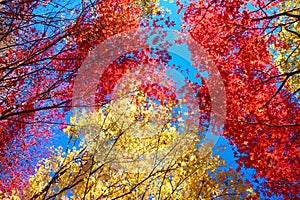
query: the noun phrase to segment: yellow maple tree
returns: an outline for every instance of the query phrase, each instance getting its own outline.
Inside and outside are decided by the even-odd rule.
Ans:
[[[300,0],[290,0],[286,1],[283,1],[279,9],[278,19],[274,24],[282,28],[281,29],[278,34],[279,37],[278,40],[279,45],[276,47],[272,46],[276,51],[277,55],[275,59],[275,64],[283,74],[286,74],[286,86],[293,92],[294,92],[300,89],[300,65],[299,61],[300,49],[300,24],[299,20],[300,8]]]
[[[226,164],[219,156],[214,156],[212,152],[207,150],[209,144],[201,144],[201,138],[192,127],[179,128],[185,124],[181,122],[174,124],[172,120],[172,109],[178,105],[173,103],[163,106],[147,97],[143,92],[138,91],[133,95],[115,100],[103,107],[91,113],[83,112],[78,113],[72,117],[71,124],[64,130],[70,137],[70,147],[64,151],[60,148],[52,149],[52,155],[40,162],[35,174],[29,179],[29,186],[24,194],[26,198],[31,199],[145,199],[210,199],[214,198],[231,199],[237,199],[256,196],[249,185],[243,181],[241,175],[225,168]],[[75,144],[80,141],[79,146]]]

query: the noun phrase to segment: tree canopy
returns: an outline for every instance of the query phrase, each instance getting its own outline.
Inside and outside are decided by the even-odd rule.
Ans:
[[[164,7],[162,2],[153,0],[123,0],[118,2],[109,0],[81,1],[65,1],[13,0],[0,2],[0,192],[0,197],[11,199],[49,199],[53,198],[94,199],[138,198],[179,199],[249,199],[279,197],[287,199],[299,199],[300,162],[300,122],[299,95],[300,87],[299,38],[300,0],[262,0],[244,1],[240,0],[170,1],[170,8],[176,6],[176,10]],[[94,104],[88,106],[75,104],[74,92],[80,72],[88,67],[85,62],[101,44],[108,44],[103,51],[108,59],[111,54],[122,50],[121,46],[129,46],[152,34],[153,42],[144,48],[131,49],[109,63],[105,69],[100,69],[102,60],[91,64],[100,68],[85,76],[82,86],[86,86],[101,70],[93,100]],[[214,77],[196,70],[206,64],[203,57],[209,57],[216,67],[224,85],[227,105],[222,105],[226,111],[224,123],[217,131],[210,129],[216,107],[215,95],[220,95],[219,90],[211,91]],[[184,38],[171,38],[163,30],[172,29],[179,24],[179,32],[190,36],[207,54],[196,52],[188,42],[187,49],[179,52],[191,55],[191,66],[186,66],[185,62],[170,64],[174,58],[171,48],[185,42]],[[218,137],[226,138],[233,149],[238,168],[233,168],[212,149],[214,144],[204,142],[206,133],[214,132]],[[154,32],[148,31],[130,40],[119,40],[120,46],[110,50],[109,41],[116,36],[125,36],[135,30],[150,30]],[[58,135],[68,137],[68,145],[63,147],[54,146],[50,148],[52,139]],[[255,169],[254,175],[244,175],[243,169]],[[78,92],[80,96],[95,88],[91,87]],[[169,74],[176,71],[180,78]],[[159,43],[163,38],[169,42]]]

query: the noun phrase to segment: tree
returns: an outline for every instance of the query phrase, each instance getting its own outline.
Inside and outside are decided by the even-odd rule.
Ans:
[[[55,1],[42,1],[29,0],[27,1],[1,1],[1,16],[0,20],[1,26],[0,43],[0,65],[0,92],[1,96],[0,103],[0,163],[1,178],[0,183],[0,191],[9,192],[22,187],[26,184],[26,177],[33,172],[33,168],[40,155],[46,154],[43,146],[53,134],[67,125],[65,118],[67,111],[72,108],[72,83],[83,60],[91,48],[111,35],[139,26],[141,17],[144,13],[144,8],[148,14],[151,10],[146,6],[151,4],[151,8],[157,9],[153,1],[143,1],[143,9],[138,1],[124,1],[117,5],[110,1],[99,1],[95,2],[85,1],[75,3]],[[98,28],[99,32],[91,31]],[[103,16],[99,17],[100,12]]]
[[[62,53],[69,50],[69,47],[57,48],[63,41],[66,36],[66,31],[61,29],[53,29],[62,24],[63,20],[60,15],[62,10],[53,11],[47,11],[45,16],[34,13],[34,8],[39,5],[38,1],[1,1],[1,27],[2,29],[0,39],[1,46],[0,71],[1,98],[0,103],[0,121],[1,125],[0,132],[0,152],[1,172],[0,191],[10,191],[23,185],[27,173],[32,171],[31,165],[34,160],[31,151],[37,158],[39,153],[35,148],[41,141],[49,138],[50,130],[47,124],[54,123],[54,121],[43,121],[45,115],[55,119],[59,118],[63,114],[59,110],[65,102],[64,98],[66,94],[62,94],[60,90],[68,87],[64,84],[68,78],[51,64],[52,60],[57,60]],[[52,108],[54,112],[44,112]],[[53,6],[64,6],[54,3]]]
[[[67,150],[63,153],[62,148],[54,149],[50,158],[41,161],[35,175],[31,176],[28,187],[23,195],[28,199],[49,199],[53,198],[92,199],[103,198],[116,199],[133,198],[146,199],[153,198],[172,199],[195,198],[208,199],[216,198],[229,199],[250,198],[256,196],[249,184],[245,183],[240,174],[236,173],[231,169],[221,168],[226,165],[225,161],[209,152],[204,151],[207,146],[200,142],[197,131],[193,133],[188,130],[187,134],[179,132],[179,128],[170,122],[172,115],[170,111],[175,104],[170,104],[166,107],[158,104],[153,101],[147,102],[147,95],[141,91],[137,91],[137,93],[112,102],[93,113],[80,113],[72,118],[72,124],[65,130],[71,139],[70,143],[75,143],[78,138],[82,139],[80,145]],[[166,124],[158,124],[162,118]],[[163,113],[169,117],[160,117]],[[189,141],[180,142],[184,138]],[[181,122],[180,126],[185,126]]]
[[[276,56],[275,64],[279,69],[282,74],[279,75],[284,77],[281,88],[282,86],[287,88],[296,95],[299,96],[298,91],[299,93],[300,88],[299,79],[300,70],[298,61],[299,49],[299,40],[300,36],[299,31],[299,24],[300,16],[299,18],[300,5],[300,1],[284,1],[278,5],[279,11],[278,13],[260,18],[260,20],[268,20],[273,23],[272,31],[278,33],[273,33],[277,40],[274,43],[271,48]]]
[[[187,6],[183,17],[186,24],[183,29],[189,32],[195,40],[205,47],[213,58],[222,76],[225,85],[227,112],[224,136],[238,148],[236,154],[240,167],[244,166],[256,169],[257,173],[256,177],[261,177],[268,181],[263,186],[259,188],[261,193],[267,195],[283,195],[287,198],[296,198],[299,194],[299,152],[299,104],[293,100],[291,93],[276,86],[282,79],[276,79],[284,76],[289,77],[289,73],[281,74],[272,60],[272,55],[268,50],[269,45],[275,41],[274,37],[265,37],[263,30],[268,26],[268,21],[259,22],[258,18],[265,17],[262,8],[268,6],[273,2],[254,1],[252,6],[259,7],[260,12],[252,12],[247,5],[248,1],[223,1],[193,2]],[[280,5],[278,0],[273,5]],[[197,54],[193,58],[197,60]],[[293,14],[288,12],[287,15]]]

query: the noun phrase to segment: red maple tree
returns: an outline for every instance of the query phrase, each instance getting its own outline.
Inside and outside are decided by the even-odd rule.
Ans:
[[[225,85],[227,105],[227,112],[224,136],[229,139],[230,143],[236,146],[238,151],[236,153],[240,167],[244,166],[256,169],[257,173],[256,177],[264,178],[267,182],[260,188],[263,195],[282,195],[287,198],[295,198],[299,193],[300,166],[299,137],[300,124],[299,111],[299,104],[293,100],[292,94],[278,86],[283,79],[275,79],[283,77],[272,62],[272,56],[268,50],[268,45],[277,39],[273,37],[265,37],[262,29],[268,25],[267,21],[259,22],[251,18],[258,18],[259,12],[251,13],[247,6],[248,1],[225,1],[216,1],[194,2],[187,6],[184,16],[185,25],[184,29],[189,31],[193,38],[201,44],[210,53],[219,69]],[[259,1],[253,3],[258,6]]]
[[[4,31],[0,36],[1,51],[0,66],[0,91],[1,95],[0,110],[0,160],[1,166],[0,191],[8,193],[15,189],[21,190],[26,184],[26,180],[32,172],[36,161],[47,151],[42,146],[58,131],[66,126],[65,118],[68,110],[72,109],[72,87],[74,79],[81,64],[90,49],[105,39],[113,35],[139,26],[140,20],[138,16],[143,14],[143,10],[138,6],[129,6],[135,2],[130,0],[117,3],[113,1],[97,2],[80,2],[69,7],[58,2],[51,1],[26,0],[28,1],[1,1],[1,27]]]

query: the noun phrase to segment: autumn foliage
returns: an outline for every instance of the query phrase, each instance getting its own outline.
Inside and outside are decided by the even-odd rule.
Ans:
[[[1,167],[1,191],[8,192],[17,188],[21,189],[26,182],[28,174],[32,173],[34,164],[44,152],[40,144],[45,144],[55,131],[60,130],[68,123],[63,121],[66,113],[71,107],[72,89],[72,82],[82,61],[89,49],[111,35],[138,26],[140,21],[134,16],[142,14],[142,9],[136,5],[136,9],[128,8],[132,1],[124,2],[117,5],[111,2],[94,4],[89,2],[85,2],[73,5],[71,10],[58,2],[22,1],[3,1],[1,5],[1,27],[4,31],[1,35],[1,99],[0,112],[1,126],[0,131]],[[106,16],[91,19],[95,12],[104,12]],[[117,9],[124,10],[124,15],[113,15]],[[47,13],[41,16],[35,9]],[[95,34],[97,32],[97,40],[92,40]],[[121,23],[121,18],[125,20],[125,14],[128,18]],[[98,28],[102,33],[93,31]]]
[[[177,22],[172,21],[157,1],[143,0],[59,2],[59,1],[17,0],[0,2],[0,197],[44,199],[66,197],[83,198],[182,198],[251,198],[281,196],[286,199],[299,199],[300,163],[300,120],[299,95],[300,89],[299,46],[300,4],[298,0],[252,1],[232,0],[176,1],[177,14],[182,14],[181,20]],[[172,58],[167,45],[163,48],[136,49],[121,56],[108,65],[98,82],[93,112],[75,113],[72,102],[73,86],[83,61],[97,45],[117,34],[144,27],[161,28],[171,28],[178,22],[183,33],[187,33],[208,52],[221,74],[226,94],[226,117],[222,135],[236,148],[235,157],[239,166],[237,170],[226,168],[226,162],[212,152],[202,155],[198,152],[207,147],[200,142],[209,124],[212,104],[206,80],[200,76],[199,71],[195,76],[186,71],[187,76],[200,80],[201,85],[184,80],[185,85],[178,91],[172,78],[163,76],[170,68],[180,71],[180,63],[164,68]],[[115,141],[113,147],[118,149],[113,154],[107,153],[108,158],[124,159],[126,153],[142,154],[154,150],[166,150],[185,133],[191,133],[196,130],[199,141],[189,138],[192,145],[183,150],[158,169],[147,163],[144,169],[150,167],[150,171],[137,172],[112,161],[103,164],[103,152],[98,152],[106,145],[95,141],[101,137],[110,142]],[[197,125],[191,129],[188,125],[182,122],[184,113],[177,113],[183,102],[188,103],[195,95],[198,104],[194,111],[198,113]],[[46,147],[56,134],[68,134],[70,141],[67,150]],[[241,168],[253,168],[256,172],[252,177],[243,177]],[[137,130],[146,133],[144,141],[132,136]],[[191,55],[192,61],[197,64],[202,55]],[[252,186],[259,184],[253,193]],[[142,80],[135,80],[137,73]],[[127,107],[131,113],[125,116]],[[92,124],[93,129],[84,129]],[[253,182],[244,181],[250,178]]]
[[[282,43],[280,38],[265,36],[263,30],[269,26],[269,20],[256,20],[265,16],[264,10],[270,7],[282,5],[280,1],[272,3],[251,2],[257,11],[249,11],[244,1],[207,1],[206,3],[196,2],[189,5],[184,15],[184,19],[187,24],[186,30],[211,53],[221,73],[226,88],[227,106],[227,117],[224,136],[230,140],[238,149],[236,153],[240,166],[256,168],[257,173],[256,177],[266,178],[267,182],[261,189],[264,193],[264,186],[267,195],[276,194],[282,194],[287,198],[297,197],[299,190],[299,151],[299,103],[291,93],[283,89],[283,85],[288,74],[281,74],[272,59],[272,55],[268,50],[269,45],[273,44]],[[291,67],[284,65],[292,71]],[[299,73],[294,70],[294,74]],[[282,86],[278,88],[280,82]]]

